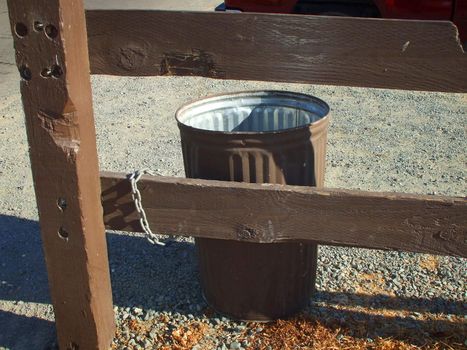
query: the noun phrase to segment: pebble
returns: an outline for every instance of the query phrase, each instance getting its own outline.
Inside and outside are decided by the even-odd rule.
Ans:
[[[154,339],[156,338],[158,333],[156,332],[158,331],[154,330],[150,332],[149,335],[150,339]]]
[[[241,348],[241,344],[237,342],[232,342],[230,345],[230,349],[233,350],[237,350]]]

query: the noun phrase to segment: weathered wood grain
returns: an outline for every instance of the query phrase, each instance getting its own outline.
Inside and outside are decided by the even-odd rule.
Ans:
[[[170,12],[145,10],[92,10],[87,13],[91,70],[93,74],[138,75],[189,75],[228,79],[260,80],[400,89],[457,92],[467,92],[467,57],[464,53],[458,39],[456,27],[451,22],[392,20],[292,15]]]
[[[21,87],[34,183],[39,214],[42,238],[60,349],[80,350],[89,349],[109,349],[115,329],[105,233],[100,202],[100,189],[91,93],[85,19],[82,0],[8,0],[8,6],[16,53],[16,61],[22,76]]]
[[[462,198],[339,190],[265,184],[253,184],[164,177],[143,176],[139,184],[145,209],[152,231],[169,234],[267,243],[300,240],[312,240],[325,244],[397,250],[467,257],[467,200]],[[108,229],[136,231],[141,231],[130,193],[130,185],[123,174],[102,172],[101,177],[105,224]]]

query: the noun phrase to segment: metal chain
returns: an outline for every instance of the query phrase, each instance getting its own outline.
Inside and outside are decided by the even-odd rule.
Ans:
[[[137,186],[137,184],[141,177],[145,174],[152,175],[156,175],[148,170],[137,170],[127,176],[130,182],[132,190],[132,198],[135,204],[135,206],[140,218],[139,220],[142,228],[146,235],[147,240],[151,243],[163,246],[165,246],[165,243],[159,241],[159,239],[151,230],[148,223],[147,219],[146,214],[142,206],[141,194]]]

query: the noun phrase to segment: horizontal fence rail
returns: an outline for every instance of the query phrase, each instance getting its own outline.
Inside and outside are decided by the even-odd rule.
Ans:
[[[91,10],[86,13],[91,67],[91,73],[134,76],[165,76],[170,75],[193,76],[227,79],[259,80],[417,90],[456,92],[467,92],[467,58],[460,44],[456,27],[452,23],[437,21],[391,20],[293,15],[170,12],[147,10]]]
[[[356,191],[266,184],[254,184],[165,177],[143,176],[138,184],[149,223],[153,231],[166,234],[246,241],[264,243],[307,240],[313,240],[324,244],[407,251],[467,257],[467,202],[465,198]],[[101,178],[104,221],[108,229],[142,232],[131,194],[131,185],[124,174],[101,172]]]

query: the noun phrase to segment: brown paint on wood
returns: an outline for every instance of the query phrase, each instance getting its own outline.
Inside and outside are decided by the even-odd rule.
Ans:
[[[53,303],[59,344],[61,349],[109,349],[115,329],[105,233],[99,196],[100,190],[92,102],[84,9],[81,0],[8,0],[8,6],[16,53],[16,59],[22,78],[21,87],[35,188],[45,257],[48,272],[51,298]],[[37,21],[44,25],[33,28],[33,23]]]
[[[317,241],[325,244],[396,250],[467,257],[467,200],[462,198],[391,193],[373,193],[369,192],[266,184],[254,184],[178,178],[144,176],[138,184],[149,223],[153,231],[168,234],[266,243],[307,240]],[[101,176],[104,219],[107,229],[141,231],[130,193],[131,187],[123,174],[103,172]]]
[[[467,59],[460,44],[456,27],[451,22],[394,20],[293,15],[170,12],[135,10],[87,10],[91,70],[93,74],[137,75],[196,75],[214,78],[258,80],[418,90],[457,92],[467,92]]]

